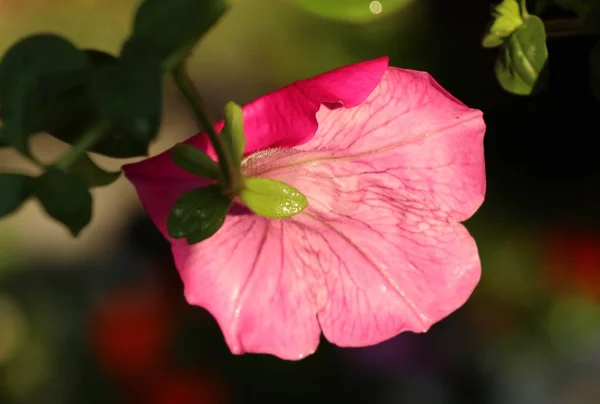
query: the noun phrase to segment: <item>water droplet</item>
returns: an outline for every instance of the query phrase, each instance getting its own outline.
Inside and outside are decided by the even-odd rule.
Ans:
[[[382,11],[382,5],[380,1],[372,1],[369,6],[370,11],[374,14],[380,14]]]

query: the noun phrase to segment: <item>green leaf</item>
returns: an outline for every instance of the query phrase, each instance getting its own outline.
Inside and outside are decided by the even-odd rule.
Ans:
[[[58,36],[47,34],[39,34],[25,38],[11,47],[6,53],[0,63],[0,103],[2,110],[4,127],[3,136],[10,145],[25,154],[29,154],[28,137],[38,129],[35,125],[35,118],[41,105],[45,100],[50,99],[67,87],[88,67],[88,61],[85,54],[65,39]]]
[[[271,218],[286,218],[298,214],[308,206],[308,202],[305,196],[298,190],[282,182],[264,178],[254,177],[245,179],[245,186],[240,194],[240,198],[250,210],[261,216]]]
[[[97,71],[109,67],[115,67],[119,62],[115,57],[105,52],[90,49],[85,52],[90,62],[90,67],[77,83],[59,95],[55,100],[51,100],[45,104],[41,115],[37,118],[39,130],[47,132],[53,136],[69,144],[73,144],[88,128],[101,120],[103,116],[91,99],[89,89],[93,76],[98,75]],[[147,148],[150,140],[128,136],[126,132],[114,126],[98,143],[91,147],[90,151],[112,157],[121,158],[138,156],[147,154]]]
[[[68,171],[78,176],[84,180],[89,187],[106,186],[116,181],[120,176],[121,172],[109,172],[102,169],[86,154],[84,154],[77,159],[74,163],[70,165]]]
[[[596,99],[600,101],[600,41],[598,41],[592,49],[590,56],[590,76],[589,78],[592,92]]]
[[[184,58],[205,33],[213,26],[224,13],[228,6],[225,0],[145,0],[138,9],[135,17],[132,38],[146,38],[153,42],[165,65],[166,70],[173,68],[180,60]]]
[[[179,144],[172,149],[171,154],[172,161],[178,166],[186,171],[203,178],[219,180],[221,179],[221,174],[219,165],[215,162],[204,152],[196,148],[186,144]]]
[[[0,218],[14,212],[30,195],[30,183],[32,179],[29,177],[24,175],[9,173],[0,173]]]
[[[90,222],[92,213],[92,199],[85,181],[79,177],[69,173],[66,173],[56,168],[49,167],[43,175],[35,179],[32,184],[33,192],[49,215],[65,225],[71,232],[76,237],[86,225]]]
[[[194,189],[181,196],[174,205],[167,220],[167,228],[170,236],[174,238],[186,238],[189,245],[197,243],[214,235],[222,226],[232,203],[231,199],[222,194],[222,190],[220,185],[213,185]]]
[[[381,0],[377,1],[363,0],[293,0],[293,2],[308,11],[322,17],[351,22],[363,23],[375,20],[379,18],[389,16],[400,9],[414,2],[416,0]]]
[[[531,14],[518,29],[505,40],[499,51],[495,66],[496,76],[501,86],[507,91],[519,95],[530,95],[546,87],[548,78],[546,73],[548,53],[546,46],[545,29],[542,20]]]
[[[523,24],[523,20],[519,4],[516,0],[505,0],[494,8],[492,15],[494,20],[482,41],[482,46],[486,48],[491,48],[499,46],[502,44],[504,39],[514,32],[517,28]]]
[[[150,43],[142,40],[131,40],[125,44],[117,64],[97,69],[92,79],[90,90],[93,103],[102,116],[112,122],[120,134],[129,138],[136,147],[135,152],[139,154],[146,154],[149,144],[156,136],[160,126],[162,106],[162,74],[160,68],[160,60]]]
[[[224,116],[225,124],[220,136],[222,140],[225,149],[229,155],[236,169],[239,169],[244,153],[246,142],[244,131],[243,111],[240,106],[233,102],[230,102],[226,104],[224,111]]]

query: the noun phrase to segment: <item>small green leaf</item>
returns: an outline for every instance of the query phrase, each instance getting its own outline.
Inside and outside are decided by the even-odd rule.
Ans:
[[[145,0],[138,9],[135,17],[132,38],[145,38],[152,41],[165,64],[165,69],[169,70],[178,64],[180,60],[184,58],[205,33],[213,26],[224,13],[228,6],[226,1],[222,0]]]
[[[0,218],[14,212],[30,195],[30,183],[32,179],[29,177],[24,175],[9,173],[0,173]]]
[[[499,46],[502,44],[504,39],[514,32],[517,28],[523,24],[523,20],[519,4],[516,0],[504,0],[494,8],[492,15],[494,20],[488,31],[482,41],[482,46],[486,48],[491,48]]]
[[[225,124],[220,136],[222,140],[225,149],[229,155],[236,169],[239,169],[244,153],[246,141],[244,131],[243,111],[240,106],[233,102],[230,102],[226,104],[224,111],[224,116]]]
[[[505,40],[500,49],[495,66],[496,77],[501,85],[506,91],[519,95],[528,95],[533,94],[542,89],[547,85],[548,78],[546,73],[548,53],[546,46],[545,29],[542,20],[531,14],[518,29]]]
[[[213,185],[194,189],[181,196],[174,205],[167,220],[167,228],[170,236],[174,238],[186,238],[189,245],[197,243],[212,236],[222,227],[232,202],[232,200],[222,194],[222,190],[220,185]]]
[[[221,174],[219,165],[215,162],[204,152],[196,148],[186,144],[179,144],[172,149],[171,154],[172,161],[178,166],[186,171],[203,178],[219,180],[221,179]]]
[[[49,167],[43,175],[35,179],[32,184],[33,192],[49,215],[69,228],[73,236],[77,236],[86,225],[90,222],[92,213],[92,199],[85,181],[79,177],[62,171],[53,167]]]
[[[157,135],[161,120],[162,102],[162,74],[160,68],[160,60],[154,51],[151,44],[143,40],[131,40],[126,43],[117,64],[97,69],[92,79],[90,89],[93,105],[101,112],[102,116],[112,122],[121,135],[129,137],[137,146],[136,152],[140,154],[146,154],[149,144]]]
[[[35,118],[41,105],[45,100],[53,97],[71,84],[88,66],[88,60],[83,52],[65,39],[51,34],[38,34],[26,38],[13,45],[5,54],[0,63],[0,104],[2,108],[4,129],[3,136],[9,144],[24,154],[29,154],[28,136],[36,131]]]
[[[69,167],[68,171],[82,178],[87,184],[90,187],[104,186],[109,185],[118,179],[121,173],[120,171],[116,172],[109,172],[102,169],[86,154],[81,156]]]
[[[246,205],[251,210],[258,215],[270,218],[286,218],[298,214],[308,206],[308,202],[305,196],[298,190],[282,182],[264,178],[254,177],[245,179],[245,186],[240,194],[240,198]]]

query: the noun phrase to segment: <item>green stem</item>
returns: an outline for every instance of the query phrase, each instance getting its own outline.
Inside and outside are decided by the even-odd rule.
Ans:
[[[523,19],[527,18],[529,15],[528,10],[527,12],[526,0],[521,0],[520,3],[521,15]]]
[[[59,161],[55,165],[62,170],[66,170],[74,163],[103,137],[110,127],[110,122],[102,120],[94,125],[82,136],[73,145],[71,149],[61,157]]]
[[[172,71],[172,75],[175,83],[180,91],[184,96],[196,117],[206,132],[213,147],[217,155],[219,164],[222,172],[225,185],[229,188],[233,186],[234,175],[233,166],[229,160],[229,157],[222,145],[214,129],[213,125],[208,117],[200,96],[195,88],[193,83],[187,73],[183,63],[179,63]]]

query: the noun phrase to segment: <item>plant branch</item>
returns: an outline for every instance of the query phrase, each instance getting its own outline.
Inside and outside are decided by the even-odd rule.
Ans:
[[[68,152],[64,154],[56,164],[57,167],[63,170],[67,170],[74,163],[103,137],[110,127],[110,122],[103,120],[94,125],[82,136],[81,136]]]
[[[208,116],[201,97],[197,91],[188,74],[182,61],[172,71],[172,75],[175,83],[180,91],[184,96],[203,129],[205,130],[214,149],[217,155],[219,164],[223,175],[223,179],[225,184],[228,188],[233,186],[233,181],[235,177],[232,164],[229,160],[229,156],[226,152],[215,131],[212,123]]]

